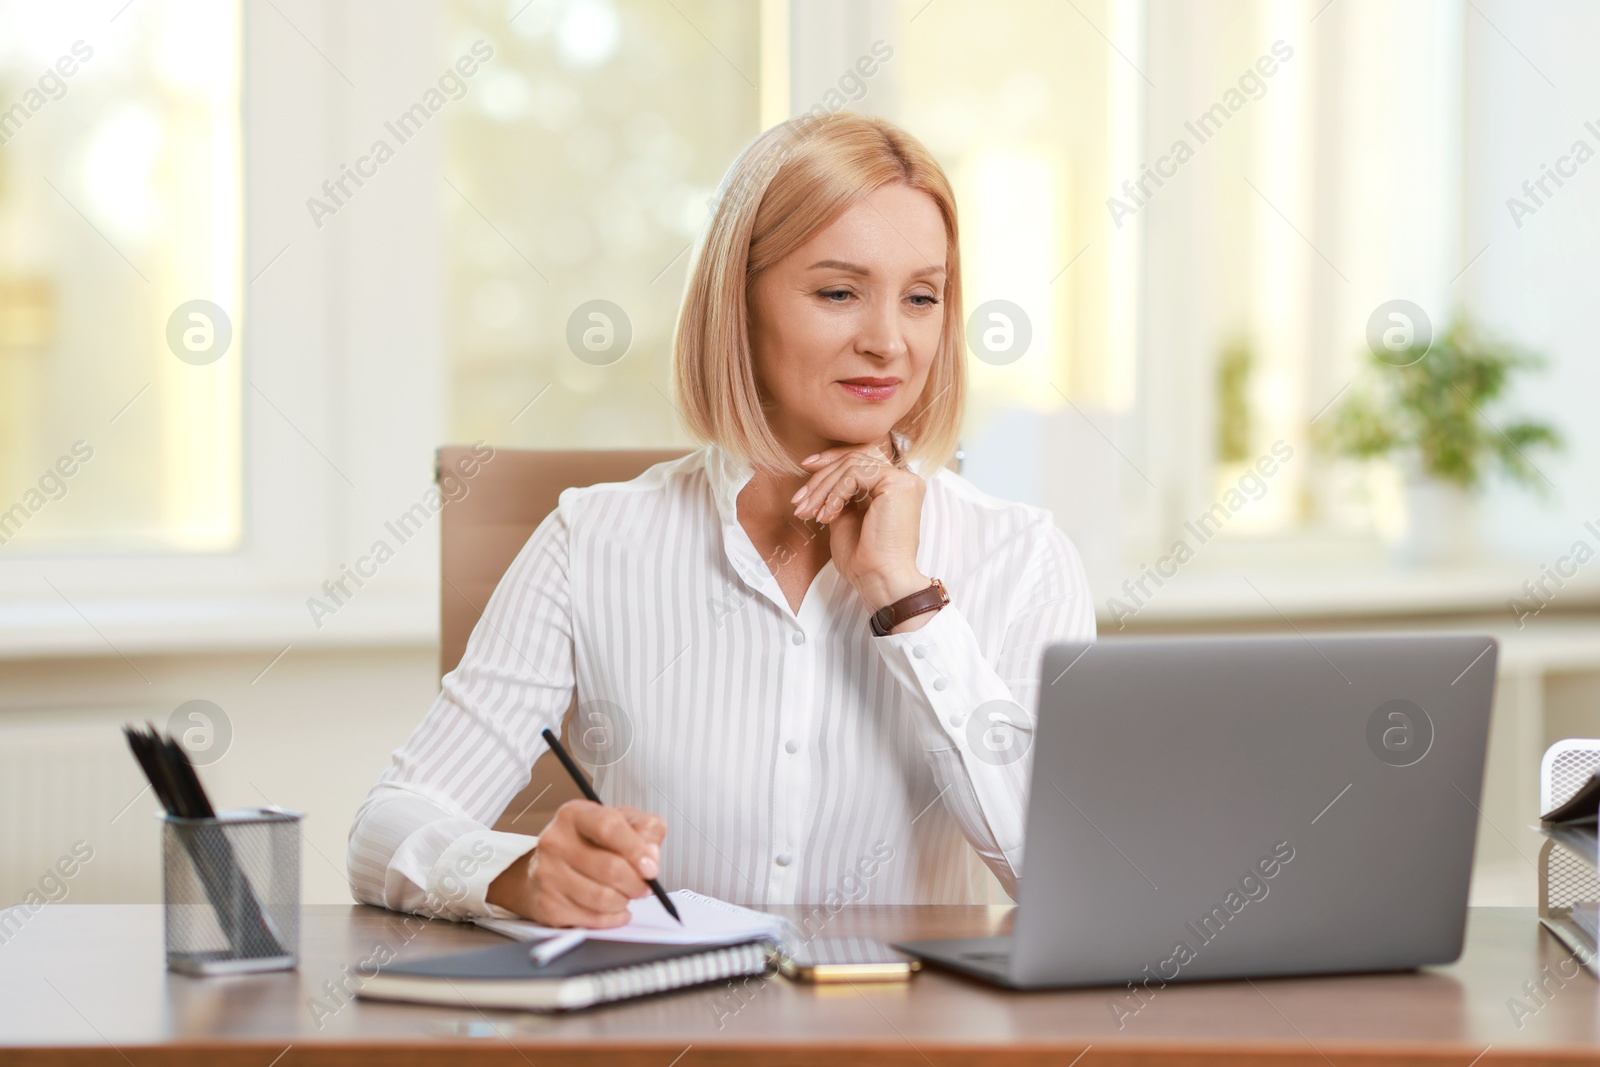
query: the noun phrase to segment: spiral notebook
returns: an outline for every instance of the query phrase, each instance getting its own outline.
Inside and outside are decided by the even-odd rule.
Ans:
[[[387,966],[361,983],[356,996],[367,999],[469,1007],[534,1011],[565,1011],[743,976],[775,973],[777,961],[776,949],[768,940],[729,945],[655,944],[592,940],[541,967],[530,958],[528,945],[520,941],[475,951]]]

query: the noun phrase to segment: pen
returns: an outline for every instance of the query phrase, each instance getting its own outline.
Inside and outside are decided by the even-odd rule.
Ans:
[[[603,803],[597,795],[581,770],[566,751],[552,731],[547,728],[542,731],[542,736],[588,800],[598,804]],[[676,908],[669,898],[657,879],[647,879],[647,884],[667,912],[682,925],[682,921]]]
[[[583,929],[576,929],[554,935],[534,944],[530,951],[530,958],[539,966],[544,966],[582,944],[587,939],[587,931]]]

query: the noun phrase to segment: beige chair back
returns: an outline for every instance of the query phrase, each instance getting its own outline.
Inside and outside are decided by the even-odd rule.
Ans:
[[[441,677],[455,668],[492,592],[534,529],[554,509],[563,488],[631,480],[652,465],[684,456],[687,450],[549,451],[499,449],[465,481],[469,491],[457,500],[446,499],[441,514]],[[581,795],[548,751],[536,759],[530,783],[509,805],[494,828],[518,833],[539,834],[561,803]],[[470,446],[444,446],[436,453],[436,480],[442,471],[460,472],[459,463],[474,451]],[[577,694],[564,717],[561,733],[565,744]]]

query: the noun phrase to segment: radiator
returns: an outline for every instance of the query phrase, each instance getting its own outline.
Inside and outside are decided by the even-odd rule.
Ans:
[[[152,814],[160,809],[120,734],[121,723],[149,718],[150,708],[120,708],[88,712],[46,711],[0,713],[0,908],[32,898],[74,903],[157,903],[160,899],[159,824]]]

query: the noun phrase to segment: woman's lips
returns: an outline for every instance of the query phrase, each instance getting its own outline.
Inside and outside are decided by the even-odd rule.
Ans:
[[[863,399],[876,402],[886,400],[893,395],[898,385],[898,379],[883,379],[859,378],[857,379],[844,380],[838,383],[857,396]]]

